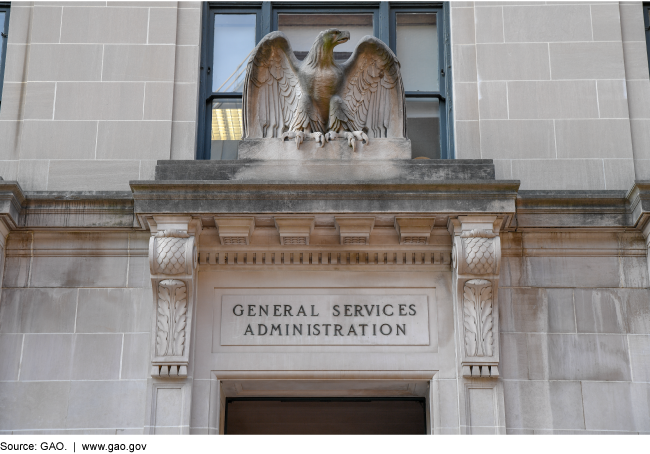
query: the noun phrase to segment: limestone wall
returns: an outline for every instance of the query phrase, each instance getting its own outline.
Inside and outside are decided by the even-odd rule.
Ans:
[[[456,158],[490,158],[496,160],[497,178],[522,180],[521,189],[629,189],[635,179],[648,178],[648,129],[650,86],[642,9],[641,2],[602,3],[534,2],[493,2],[487,3],[451,2],[451,20],[454,81]]]
[[[0,400],[0,433],[41,433],[48,430],[64,431],[68,433],[143,433],[149,358],[152,305],[147,253],[148,233],[60,233],[26,232],[9,235],[7,242],[7,253],[0,311]]]
[[[102,2],[66,3],[12,2],[0,124],[0,175],[6,180],[18,180],[24,190],[128,190],[128,180],[152,179],[156,159],[194,159],[201,19],[199,2]]]
[[[501,372],[504,386],[507,434],[599,432],[650,432],[650,295],[642,235],[606,233],[593,234],[575,233],[525,233],[503,235],[503,264],[500,285]]]

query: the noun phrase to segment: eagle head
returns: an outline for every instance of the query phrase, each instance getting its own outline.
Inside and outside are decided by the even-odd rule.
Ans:
[[[334,47],[340,44],[347,42],[350,38],[350,33],[347,31],[343,31],[333,28],[321,32],[318,37],[316,41],[320,43],[324,50],[329,51],[333,51]]]

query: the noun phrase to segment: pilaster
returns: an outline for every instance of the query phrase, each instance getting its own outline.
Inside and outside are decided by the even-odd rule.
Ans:
[[[458,343],[461,431],[467,433],[505,433],[505,418],[503,388],[499,380],[499,337],[498,292],[501,252],[499,232],[502,219],[494,215],[468,215],[449,220],[448,227],[453,240],[452,253],[453,288],[457,338]]]
[[[190,362],[193,316],[195,305],[197,265],[197,240],[201,230],[201,223],[190,216],[154,216],[149,222],[152,234],[149,244],[149,256],[154,309],[151,336],[151,374],[152,378],[148,402],[147,428],[149,433],[189,433],[189,427],[192,381]]]

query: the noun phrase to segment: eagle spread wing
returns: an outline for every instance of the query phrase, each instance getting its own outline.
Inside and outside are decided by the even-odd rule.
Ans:
[[[285,35],[281,32],[273,32],[264,37],[254,49],[248,62],[243,97],[244,101],[243,112],[243,138],[270,138],[280,137],[289,127],[301,96],[301,89],[297,73],[299,64]]]
[[[365,36],[359,43],[350,58],[343,65],[345,77],[343,89],[341,95],[344,104],[343,109],[336,109],[330,113],[330,129],[338,129],[339,124],[345,125],[344,129],[351,131],[365,131],[370,138],[406,138],[406,121],[404,109],[404,91],[399,62],[389,47],[380,40],[371,36]]]

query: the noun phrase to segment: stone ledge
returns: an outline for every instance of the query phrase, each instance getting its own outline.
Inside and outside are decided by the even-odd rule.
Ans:
[[[294,140],[283,140],[279,138],[255,139],[245,139],[238,142],[238,159],[274,160],[298,160],[307,162],[313,160],[354,161],[358,162],[362,160],[406,160],[411,159],[411,143],[409,139],[398,138],[370,139],[366,145],[358,140],[355,152],[348,144],[347,139],[338,138],[326,143],[321,148],[314,139],[307,137],[298,149]]]
[[[308,161],[294,160],[247,160],[211,161],[157,161],[155,180],[251,180],[266,181],[270,180],[291,181],[346,181],[415,180],[434,181],[445,180],[495,180],[495,170],[492,160],[367,160],[362,162],[358,161],[313,160]]]

